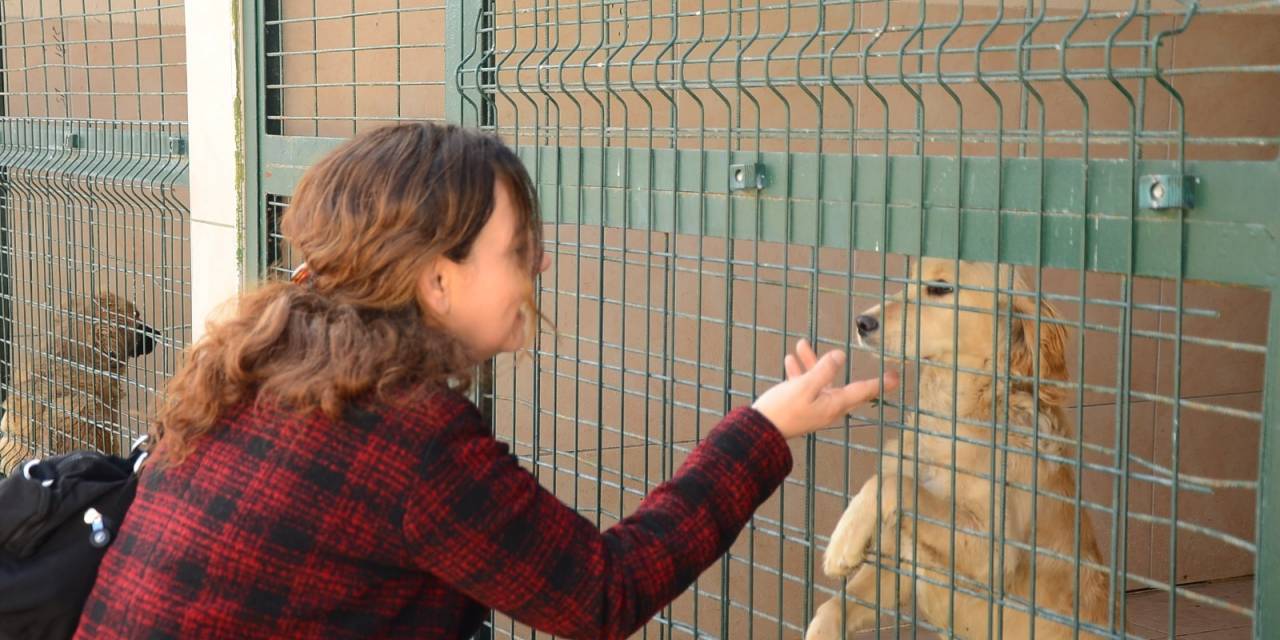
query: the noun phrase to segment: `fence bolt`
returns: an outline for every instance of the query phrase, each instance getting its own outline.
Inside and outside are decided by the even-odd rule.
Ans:
[[[1194,207],[1195,201],[1195,188],[1199,183],[1199,178],[1192,176],[1183,176],[1163,174],[1143,175],[1139,181],[1139,203],[1141,208],[1158,211],[1178,208],[1189,209]]]
[[[759,163],[750,164],[734,164],[730,165],[729,177],[730,181],[729,187],[730,191],[762,190],[766,184],[766,173],[764,165]]]

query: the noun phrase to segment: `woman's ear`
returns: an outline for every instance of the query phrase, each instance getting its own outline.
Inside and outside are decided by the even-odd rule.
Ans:
[[[448,315],[450,308],[450,291],[454,278],[457,264],[445,257],[441,256],[433,259],[425,266],[419,276],[417,288],[420,301],[434,314],[440,318]]]

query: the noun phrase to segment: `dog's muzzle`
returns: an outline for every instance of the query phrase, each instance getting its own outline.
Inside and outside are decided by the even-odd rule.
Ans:
[[[855,320],[859,336],[865,338],[879,329],[880,324],[876,317],[868,315],[860,315]]]
[[[134,351],[131,355],[134,357],[140,357],[150,354],[154,349],[157,341],[162,335],[151,327],[144,324],[139,327],[135,332],[135,338]]]

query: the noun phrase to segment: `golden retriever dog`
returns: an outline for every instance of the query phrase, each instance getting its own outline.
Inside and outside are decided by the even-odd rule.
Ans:
[[[997,637],[1015,640],[1033,636],[1046,640],[1073,638],[1073,617],[1106,628],[1109,582],[1087,512],[1076,509],[1075,436],[1062,408],[1067,374],[1064,351],[1067,334],[1048,303],[1037,309],[1032,297],[1008,293],[1016,278],[1012,267],[963,262],[926,258],[912,265],[915,284],[856,319],[861,343],[885,350],[891,359],[919,361],[918,430],[907,430],[884,451],[882,473],[866,481],[839,520],[824,557],[823,572],[832,577],[849,576],[847,605],[839,595],[820,606],[806,633],[806,640],[836,640],[876,626],[880,616],[874,607],[878,585],[881,607],[911,615],[913,594],[916,617],[965,639]],[[878,538],[881,566],[863,560],[875,552]],[[1099,637],[1081,629],[1080,638]],[[1020,280],[1013,289],[1027,290]]]
[[[111,293],[101,292],[92,297],[76,296],[68,304],[57,324],[47,351],[48,358],[33,367],[26,377],[15,382],[5,403],[5,411],[0,427],[0,473],[12,473],[22,462],[38,455],[90,448],[109,453],[121,453],[119,438],[119,409],[123,388],[120,375],[128,359],[151,353],[160,334],[143,322],[137,309],[131,302]]]

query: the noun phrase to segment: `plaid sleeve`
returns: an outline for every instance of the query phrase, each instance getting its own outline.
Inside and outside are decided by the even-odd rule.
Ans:
[[[442,433],[422,460],[419,489],[410,499],[402,527],[417,564],[477,601],[535,628],[569,638],[625,638],[678,595],[727,550],[753,512],[778,487],[792,467],[791,453],[779,431],[763,416],[749,407],[735,410],[710,432],[671,480],[652,491],[633,515],[604,532],[544,489],[488,431],[473,407],[462,412]]]

